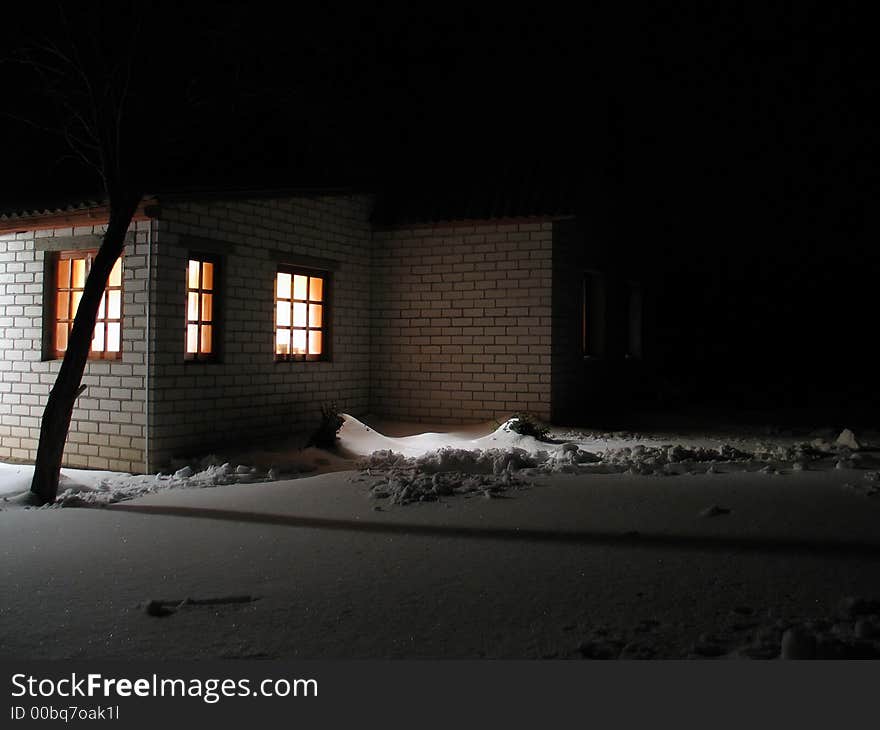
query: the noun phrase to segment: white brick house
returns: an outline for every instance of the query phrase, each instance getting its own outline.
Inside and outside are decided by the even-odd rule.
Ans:
[[[129,231],[122,262],[105,295],[80,398],[74,412],[64,459],[67,465],[135,471],[156,470],[171,457],[313,428],[323,403],[333,402],[351,414],[373,413],[404,419],[453,423],[486,420],[522,410],[562,420],[583,388],[588,351],[581,260],[568,267],[560,259],[582,234],[571,215],[529,215],[499,219],[373,223],[373,196],[347,193],[269,193],[156,196],[144,200]],[[43,407],[57,372],[90,253],[99,246],[108,210],[97,203],[59,209],[15,212],[0,216],[0,459],[34,459]]]

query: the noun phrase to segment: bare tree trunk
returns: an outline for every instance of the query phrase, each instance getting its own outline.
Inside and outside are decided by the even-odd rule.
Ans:
[[[84,388],[80,385],[89,353],[99,305],[113,266],[123,251],[126,234],[140,200],[140,195],[129,195],[118,201],[111,200],[108,227],[86,281],[62,364],[46,405],[42,420],[35,469],[30,491],[40,504],[52,503],[56,499],[62,458],[75,402]]]

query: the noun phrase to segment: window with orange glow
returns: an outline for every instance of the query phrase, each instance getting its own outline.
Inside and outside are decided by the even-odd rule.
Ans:
[[[217,300],[217,263],[212,259],[202,256],[196,256],[188,259],[186,274],[186,318],[185,359],[190,360],[211,360],[217,355],[216,339],[217,335],[216,316]]]
[[[76,314],[96,251],[59,252],[55,269],[55,310],[53,337],[53,355],[61,359],[66,351]],[[123,264],[120,257],[113,266],[99,306],[89,357],[97,359],[117,359],[121,357]]]
[[[328,342],[327,337],[327,312],[328,278],[326,274],[281,267],[276,274],[275,291],[275,354],[277,360],[316,360],[327,359]]]

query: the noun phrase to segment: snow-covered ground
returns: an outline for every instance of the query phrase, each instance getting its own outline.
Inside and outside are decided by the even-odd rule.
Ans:
[[[835,467],[875,467],[874,442],[860,443],[852,432],[844,429],[834,438],[795,439],[791,436],[722,438],[712,434],[687,435],[673,434],[594,433],[566,430],[553,430],[545,441],[515,432],[513,420],[496,427],[472,427],[456,431],[430,431],[395,437],[385,435],[346,414],[335,454],[315,448],[244,452],[229,460],[211,455],[160,474],[144,475],[73,469],[63,469],[56,506],[101,506],[171,489],[191,489],[260,482],[353,469],[360,470],[359,479],[369,485],[371,496],[400,505],[461,494],[490,496],[524,484],[538,475],[557,473],[579,474],[624,472],[664,476],[738,470],[771,473]],[[0,509],[27,505],[32,466],[0,463]],[[877,472],[865,471],[863,489],[874,491]]]
[[[10,501],[0,504],[0,656],[18,658],[137,657],[763,657],[786,656],[855,657],[880,655],[880,545],[876,439],[870,434],[776,435],[551,433],[550,444],[517,435],[508,425],[444,433],[386,435],[348,417],[338,452],[265,452],[178,466],[173,474],[136,476],[65,469],[63,505],[104,504],[108,509],[14,510],[31,479],[27,466],[0,465],[0,487]],[[47,605],[56,607],[46,621],[32,618]],[[159,618],[150,606],[170,606],[169,615]]]

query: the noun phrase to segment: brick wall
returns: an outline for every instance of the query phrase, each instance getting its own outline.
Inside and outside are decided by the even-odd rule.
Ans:
[[[134,224],[125,253],[123,355],[121,361],[90,361],[83,382],[89,387],[76,405],[65,457],[67,465],[140,471],[160,468],[172,458],[305,431],[315,425],[321,404],[335,400],[341,409],[358,415],[370,412],[396,418],[453,423],[502,417],[516,410],[527,410],[549,419],[551,408],[551,295],[554,223],[537,220],[458,225],[437,225],[370,231],[371,200],[367,195],[230,201],[163,202],[158,219]],[[47,239],[57,238],[55,248],[72,237],[101,236],[103,226],[2,235],[0,248],[0,459],[34,459],[42,408],[61,361],[42,360],[44,260]],[[330,310],[331,360],[326,362],[274,362],[274,284],[277,265],[332,263],[333,291]],[[220,257],[221,359],[217,363],[184,362],[185,266],[190,253],[212,253]],[[149,464],[144,453],[149,440]]]
[[[360,415],[367,410],[369,387],[369,260],[371,199],[363,195],[274,200],[270,199],[163,204],[160,215],[151,316],[153,344],[150,354],[150,427],[151,465],[156,469],[172,457],[309,430],[316,425],[321,404],[335,400],[341,410]],[[316,257],[339,262],[334,272],[330,316],[331,360],[327,362],[274,362],[274,279],[278,263],[295,264]],[[184,362],[185,270],[188,252],[213,251],[221,255],[222,361],[202,363]]]
[[[422,226],[373,231],[371,344],[372,366],[370,410],[377,414],[405,419],[451,423],[492,419],[520,409],[550,417],[551,294],[552,222],[530,221],[484,224]]]
[[[55,380],[61,360],[43,360],[43,289],[48,249],[90,248],[106,226],[83,226],[74,228],[0,234],[0,459],[31,460],[35,459],[41,417],[47,396]],[[88,361],[82,382],[88,387],[78,400],[74,410],[64,460],[65,465],[130,471],[144,470],[145,408],[145,373],[146,253],[150,232],[150,221],[132,224],[124,255],[122,359],[117,361]]]

